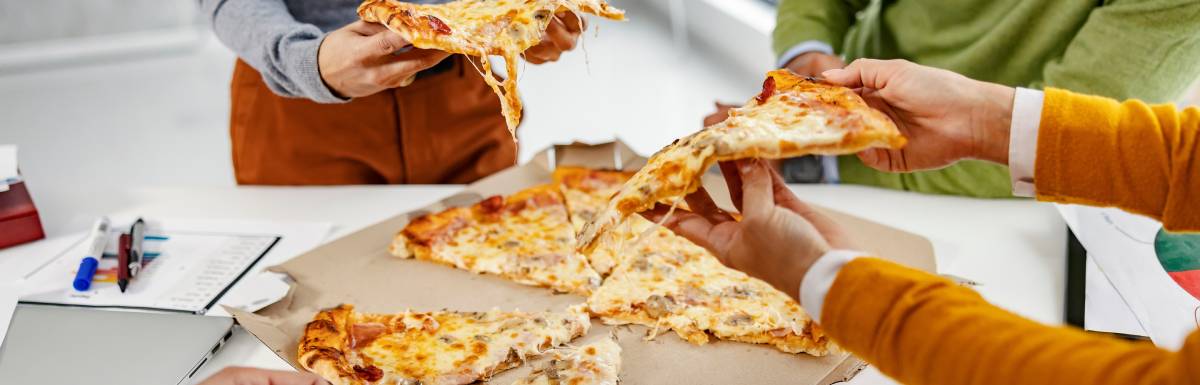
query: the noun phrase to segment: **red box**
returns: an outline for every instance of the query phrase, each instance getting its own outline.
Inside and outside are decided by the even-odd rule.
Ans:
[[[24,182],[19,182],[8,186],[9,190],[0,193],[0,249],[37,240],[44,238],[44,233],[38,213]]]

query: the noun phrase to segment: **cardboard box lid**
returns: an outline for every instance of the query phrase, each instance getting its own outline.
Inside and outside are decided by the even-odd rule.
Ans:
[[[291,293],[283,300],[254,314],[229,309],[239,323],[296,368],[296,349],[305,325],[317,311],[343,303],[353,303],[359,311],[389,313],[411,309],[421,311],[447,309],[467,311],[483,311],[491,309],[536,311],[565,309],[569,305],[584,302],[585,298],[517,284],[495,276],[475,274],[424,261],[398,259],[388,255],[387,248],[393,237],[411,218],[450,207],[471,204],[487,196],[508,194],[549,180],[554,165],[574,165],[598,168],[635,169],[646,162],[621,142],[594,145],[578,144],[559,146],[540,152],[532,162],[505,170],[466,187],[463,192],[421,209],[401,214],[321,246],[272,269],[289,275],[293,280]],[[844,353],[820,357],[783,353],[767,346],[715,340],[704,346],[694,346],[676,337],[673,332],[665,332],[652,341],[642,341],[648,330],[640,326],[615,327],[623,350],[622,381],[629,384],[677,383],[698,384],[828,384],[848,379],[864,366],[860,361]],[[935,272],[932,245],[919,236],[835,211],[825,209],[855,235],[866,250],[916,268]],[[531,370],[529,364],[498,375],[491,383],[508,384]],[[575,345],[606,336],[614,329],[594,320],[592,330]],[[720,179],[706,178],[706,186],[715,197],[728,195]]]

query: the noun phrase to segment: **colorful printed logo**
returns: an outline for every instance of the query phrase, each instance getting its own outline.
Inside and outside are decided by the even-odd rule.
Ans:
[[[1154,244],[1157,257],[1160,263],[1171,278],[1184,290],[1200,301],[1200,234],[1169,233],[1161,229],[1156,236]]]

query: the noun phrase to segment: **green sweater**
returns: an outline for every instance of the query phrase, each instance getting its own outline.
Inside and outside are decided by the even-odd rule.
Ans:
[[[1120,99],[1135,98],[1154,103],[1178,100],[1200,73],[1200,0],[893,0],[782,0],[779,5],[778,22],[774,35],[774,49],[780,55],[797,44],[812,40],[826,43],[848,60],[865,57],[886,59],[901,58],[921,64],[951,70],[976,79],[1014,86],[1037,88],[1049,86]],[[869,169],[851,155],[839,158],[840,179],[845,183],[866,184],[913,191],[986,197],[1011,197],[1011,188],[1007,167],[976,161],[966,161],[941,170],[903,174],[888,174]]]

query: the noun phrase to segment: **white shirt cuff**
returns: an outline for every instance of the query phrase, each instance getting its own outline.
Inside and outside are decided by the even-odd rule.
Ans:
[[[831,250],[822,256],[811,266],[802,279],[799,296],[801,305],[814,321],[820,322],[824,300],[841,269],[850,261],[866,254],[861,252],[849,250]]]
[[[840,178],[838,162],[838,156],[830,155],[822,155],[820,158],[823,171],[823,182],[829,184],[836,184],[840,183]]]
[[[1027,197],[1033,197],[1036,193],[1034,181],[1037,143],[1044,98],[1043,91],[1021,88],[1017,88],[1015,94],[1010,128],[1009,165],[1013,192],[1014,196]]]
[[[800,43],[787,50],[784,54],[780,55],[777,65],[778,68],[784,68],[791,61],[802,54],[810,52],[818,52],[833,55],[834,53],[831,45],[822,41],[812,40],[808,40]]]

